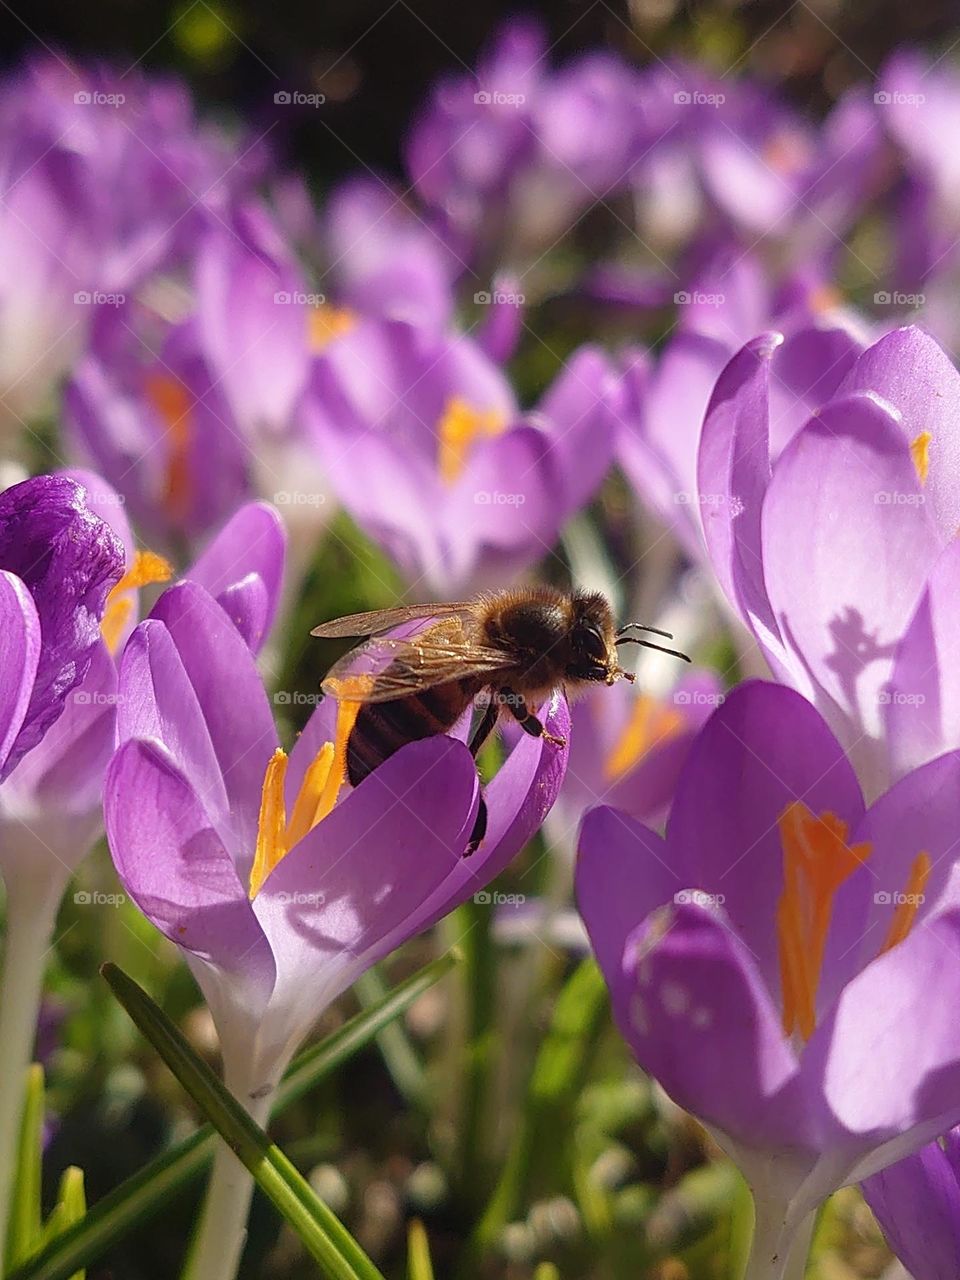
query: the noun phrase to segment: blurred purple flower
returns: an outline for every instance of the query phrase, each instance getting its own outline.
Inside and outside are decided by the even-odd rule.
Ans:
[[[583,347],[569,360],[533,413],[522,415],[506,377],[470,337],[451,333],[436,337],[406,324],[365,322],[330,344],[318,361],[313,392],[307,403],[316,445],[340,502],[395,560],[419,593],[453,594],[505,581],[549,551],[565,521],[591,498],[610,466],[617,395],[613,371],[600,351]]]
[[[781,347],[779,335],[767,335],[747,345],[722,372],[706,415],[699,450],[699,504],[709,556],[729,601],[750,628],[777,677],[800,690],[817,705],[856,762],[863,785],[871,797],[884,789],[887,779],[960,744],[953,686],[957,667],[943,611],[954,594],[955,532],[960,523],[959,473],[960,377],[938,345],[918,328],[893,331],[859,354],[807,423],[794,432],[773,429],[772,366]]]
[[[866,813],[853,767],[817,711],[793,690],[753,681],[736,689],[704,726],[683,768],[664,838],[614,808],[595,808],[584,821],[577,872],[577,899],[610,991],[617,1024],[640,1062],[679,1104],[699,1118],[742,1169],[754,1193],[758,1222],[752,1275],[781,1276],[799,1226],[828,1194],[907,1155],[960,1120],[960,1029],[952,1009],[960,993],[960,883],[954,859],[960,790],[960,752],[942,756],[903,778]]]

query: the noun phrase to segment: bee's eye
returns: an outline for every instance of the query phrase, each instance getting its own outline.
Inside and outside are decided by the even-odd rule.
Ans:
[[[599,661],[605,660],[607,653],[606,644],[598,629],[593,626],[580,624],[576,629],[574,634],[575,644],[587,657]]]

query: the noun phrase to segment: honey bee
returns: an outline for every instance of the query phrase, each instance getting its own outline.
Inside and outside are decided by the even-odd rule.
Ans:
[[[689,662],[687,655],[627,633],[640,630],[672,640],[670,633],[632,622],[616,630],[610,606],[602,594],[578,590],[570,593],[541,586],[503,590],[466,601],[406,606],[352,615],[316,627],[310,634],[325,638],[373,636],[335,663],[321,684],[323,691],[342,701],[362,703],[347,741],[346,772],[354,787],[406,743],[449,731],[475,701],[483,709],[468,746],[475,758],[504,711],[527,733],[562,748],[566,740],[548,732],[534,711],[558,686],[569,694],[592,683],[614,684],[619,678],[634,682],[635,676],[618,665],[618,646],[631,643],[653,648]],[[403,638],[380,635],[407,622],[434,619],[422,632]],[[467,852],[476,850],[486,830],[486,807],[482,799]]]

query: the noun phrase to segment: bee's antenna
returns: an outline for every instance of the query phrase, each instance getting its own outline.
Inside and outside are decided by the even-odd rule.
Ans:
[[[673,634],[667,631],[635,622],[631,622],[624,625],[617,630],[615,634],[619,636],[632,629],[639,630],[658,635],[667,639],[674,639]]]
[[[633,643],[643,647],[647,647],[659,652],[676,657],[688,663],[691,663],[691,658],[681,651],[661,646],[649,641],[637,637],[623,636],[615,641],[615,645],[619,646],[626,643]]]

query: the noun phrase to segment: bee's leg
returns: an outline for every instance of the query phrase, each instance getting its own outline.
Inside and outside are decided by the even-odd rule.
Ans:
[[[500,689],[501,700],[507,707],[522,729],[532,736],[541,738],[552,745],[562,747],[566,745],[566,739],[547,732],[542,723],[528,708],[522,696],[507,688]]]
[[[475,852],[486,834],[488,818],[488,811],[484,796],[481,790],[478,801],[478,807],[475,821],[471,836],[466,848],[464,856],[469,856]]]
[[[469,749],[472,756],[476,757],[495,726],[498,716],[499,709],[496,701],[491,698],[486,707],[469,744]]]

